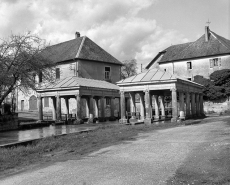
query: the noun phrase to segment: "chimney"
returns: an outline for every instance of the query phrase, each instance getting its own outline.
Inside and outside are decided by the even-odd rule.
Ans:
[[[209,40],[209,33],[210,35],[209,30],[209,26],[205,26],[205,42],[208,42]]]
[[[80,33],[78,32],[75,33],[75,38],[76,38],[80,37]]]

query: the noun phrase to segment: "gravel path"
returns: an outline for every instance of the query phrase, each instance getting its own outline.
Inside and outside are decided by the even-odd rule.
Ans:
[[[137,139],[138,140],[126,142],[125,143],[108,147],[95,152],[80,160],[71,160],[57,163],[47,167],[22,173],[0,180],[0,185],[14,185],[18,184],[23,185],[53,184],[58,185],[66,184],[70,185],[74,184],[87,185],[124,185],[147,184],[149,185],[166,184],[166,181],[175,175],[176,171],[183,163],[192,151],[203,143],[210,142],[210,134],[212,134],[213,142],[215,139],[215,130],[225,130],[226,126],[225,123],[218,118],[210,118],[210,123],[172,128],[168,129],[155,131],[139,135]]]

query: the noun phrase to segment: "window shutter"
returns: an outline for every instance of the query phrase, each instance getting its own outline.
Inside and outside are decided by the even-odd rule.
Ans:
[[[219,58],[218,62],[219,60],[219,66],[221,66],[221,58]]]
[[[213,68],[213,59],[210,59],[210,68]]]

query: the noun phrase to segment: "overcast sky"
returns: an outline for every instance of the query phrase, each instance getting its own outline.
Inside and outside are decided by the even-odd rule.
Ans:
[[[209,18],[210,22],[210,29],[216,33],[224,37],[229,39],[230,35],[230,0],[0,0],[0,37],[5,38],[12,32],[15,34],[30,31],[36,33],[42,38],[53,44],[73,39],[75,31],[79,31],[83,35],[87,36],[115,57],[121,61],[135,58],[138,62],[138,66],[142,63],[145,66],[160,51],[171,45],[187,42],[194,41],[204,33],[204,28]]]

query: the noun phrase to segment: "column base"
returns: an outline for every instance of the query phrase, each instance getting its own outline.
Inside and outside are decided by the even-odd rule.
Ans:
[[[127,119],[123,118],[124,119],[120,119],[119,122],[121,124],[127,124]]]
[[[177,122],[178,118],[177,117],[173,117],[172,119],[171,117],[171,122]]]
[[[165,120],[166,116],[161,116],[161,120]]]
[[[151,118],[146,118],[145,117],[144,124],[149,125],[151,125],[151,120],[152,122]]]
[[[154,116],[154,121],[157,121],[161,118],[159,116]]]
[[[77,119],[73,121],[73,124],[84,124],[84,121],[81,119]]]
[[[129,123],[134,124],[138,122],[136,118],[137,117],[133,117],[129,119]]]
[[[93,118],[89,118],[87,122],[87,124],[93,123]]]

